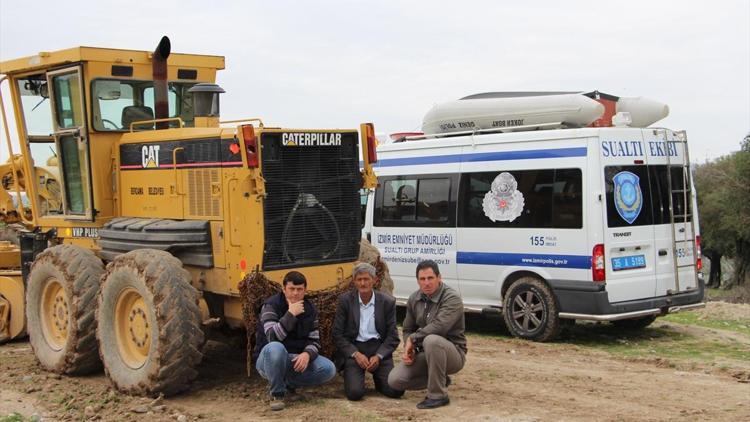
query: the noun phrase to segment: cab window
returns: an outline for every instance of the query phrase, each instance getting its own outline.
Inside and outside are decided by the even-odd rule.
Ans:
[[[29,136],[50,136],[53,131],[52,123],[53,123],[51,106],[49,100],[48,88],[45,74],[41,74],[18,79],[17,88],[20,94],[20,100],[26,131]]]
[[[154,119],[154,92],[153,81],[112,80],[98,79],[92,82],[92,119],[94,129],[98,131],[129,131],[131,124],[135,122]],[[191,126],[193,121],[192,94],[187,91],[193,84],[169,82],[168,90],[169,117],[179,117],[185,122],[186,126]],[[135,125],[133,129],[148,129],[154,127],[147,125]],[[178,123],[170,123],[172,127]]]

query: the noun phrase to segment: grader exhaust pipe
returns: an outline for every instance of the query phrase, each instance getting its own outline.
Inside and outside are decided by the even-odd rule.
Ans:
[[[167,60],[171,51],[171,42],[167,36],[163,36],[153,53],[152,62],[154,85],[155,119],[165,119],[169,117],[168,93],[167,72]],[[169,122],[156,122],[156,129],[165,129],[169,127]]]

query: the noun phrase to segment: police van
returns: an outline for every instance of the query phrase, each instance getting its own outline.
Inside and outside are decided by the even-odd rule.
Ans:
[[[517,106],[518,98],[499,95],[476,100],[501,100],[502,113],[489,117],[484,112],[475,115],[428,113],[423,127],[437,128],[435,133],[406,137],[397,142],[378,146],[376,166],[379,187],[368,198],[364,231],[388,265],[394,282],[394,295],[402,305],[416,288],[415,264],[428,258],[438,262],[443,281],[460,292],[467,312],[500,313],[514,336],[540,341],[554,339],[564,320],[608,321],[634,329],[647,326],[659,315],[705,305],[697,211],[690,170],[686,134],[667,129],[638,127],[639,111],[621,112],[616,97],[597,93],[574,94],[595,102],[588,126],[568,124],[579,115],[561,114],[534,121],[539,102]]]

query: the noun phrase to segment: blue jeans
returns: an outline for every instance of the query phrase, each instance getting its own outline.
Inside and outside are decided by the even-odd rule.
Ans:
[[[269,381],[271,395],[280,396],[286,393],[287,388],[322,385],[332,379],[336,374],[335,365],[330,360],[323,356],[319,356],[309,363],[305,371],[299,373],[294,370],[292,361],[298,354],[288,353],[284,345],[279,342],[270,342],[261,350],[256,363],[256,369],[263,378]]]

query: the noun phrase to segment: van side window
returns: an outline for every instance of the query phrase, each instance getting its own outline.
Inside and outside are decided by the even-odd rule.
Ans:
[[[553,195],[553,227],[558,228],[581,228],[583,219],[582,206],[582,173],[580,169],[559,169],[555,171]]]
[[[417,182],[415,178],[408,180],[391,180],[384,183],[383,197],[382,216],[384,220],[399,221],[414,221],[416,218],[416,192]]]
[[[418,189],[417,208],[417,219],[420,221],[440,221],[444,222],[448,221],[448,210],[450,195],[450,179],[425,179],[419,181]]]
[[[607,220],[608,227],[624,227],[650,225],[653,224],[652,207],[652,196],[648,172],[648,167],[643,165],[635,165],[631,166],[606,166],[604,169],[604,175],[606,190],[606,198]],[[626,214],[632,221],[632,223],[627,221],[618,211],[617,205],[615,201],[615,177],[622,172],[628,172],[634,174],[639,179],[637,184],[641,194],[634,192],[630,193],[634,196],[630,204],[622,205],[622,200],[620,206],[632,214]],[[635,219],[631,218],[635,214]]]
[[[520,208],[520,201],[513,199],[506,204],[511,208],[517,208],[518,216],[511,221],[492,221],[485,212],[483,204],[486,196],[492,189],[492,183],[502,171],[471,173],[462,175],[458,226],[463,227],[505,227],[528,228],[581,228],[583,219],[582,202],[582,173],[580,169],[543,169],[539,170],[507,171],[517,183],[517,190],[522,196],[524,204]]]
[[[382,178],[381,187],[376,192],[374,212],[374,225],[379,226],[405,226],[428,227],[442,227],[454,224],[455,206],[455,200],[451,199],[452,194],[451,187],[453,176],[429,175],[419,176],[400,176],[392,178]]]

